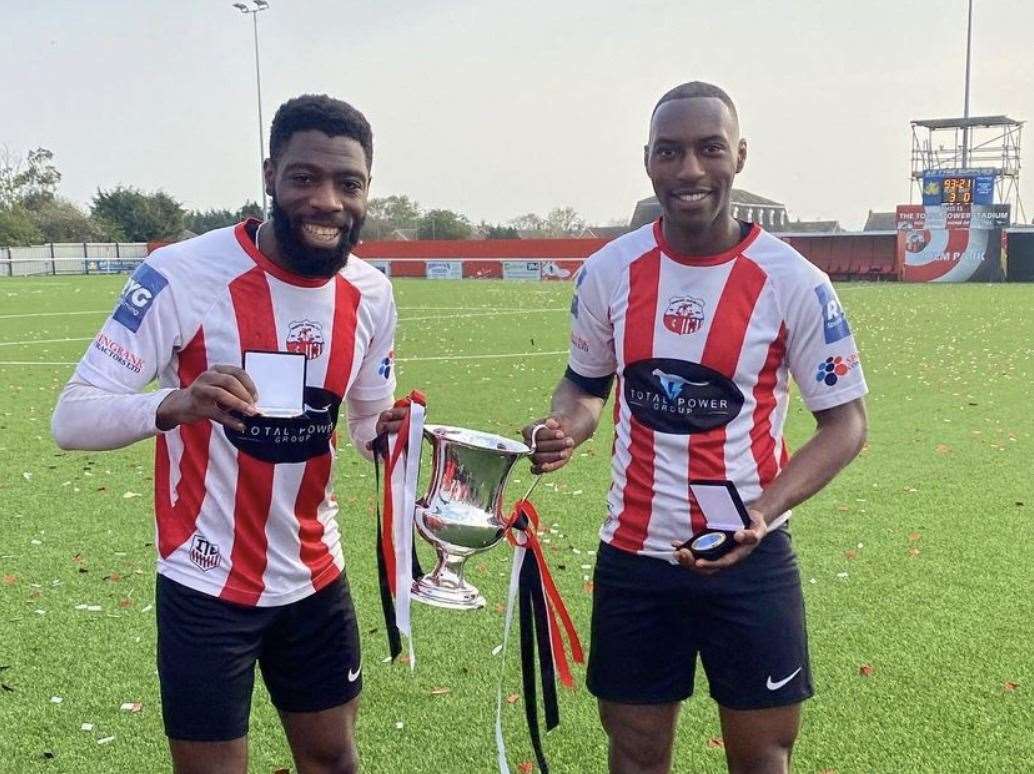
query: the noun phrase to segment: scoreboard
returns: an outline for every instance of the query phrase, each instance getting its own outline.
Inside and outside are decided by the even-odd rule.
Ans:
[[[969,177],[949,177],[942,180],[942,190],[941,203],[946,204],[973,204],[973,178]]]
[[[939,170],[928,170],[923,173],[923,204],[928,206],[935,205],[989,205],[994,203],[994,195],[995,169],[941,169]]]

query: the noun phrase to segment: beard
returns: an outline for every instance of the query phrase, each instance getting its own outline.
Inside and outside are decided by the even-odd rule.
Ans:
[[[358,243],[365,217],[351,222],[347,231],[340,239],[336,246],[325,248],[315,248],[306,244],[301,235],[301,221],[292,222],[289,216],[279,205],[274,194],[271,198],[271,218],[275,235],[281,256],[290,269],[301,276],[312,277],[331,277],[346,265],[350,250]]]

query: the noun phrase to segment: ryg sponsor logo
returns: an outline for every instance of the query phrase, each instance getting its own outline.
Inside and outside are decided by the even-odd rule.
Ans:
[[[578,292],[585,280],[588,272],[587,268],[583,265],[578,271],[575,278],[575,292],[572,298],[570,309],[570,312],[573,317],[577,319],[579,315],[579,301]]]
[[[113,314],[113,318],[135,334],[158,294],[168,285],[167,278],[145,263],[139,266],[124,286],[119,302]]]
[[[744,396],[735,383],[717,371],[697,363],[667,358],[654,358],[638,361],[626,367],[623,374],[623,397],[634,417],[649,428],[662,432],[682,435],[702,432],[723,426],[738,415],[744,403]]]
[[[832,344],[851,335],[851,333],[844,311],[829,285],[819,285],[814,288],[818,301],[823,320],[823,329],[824,339],[827,344]]]

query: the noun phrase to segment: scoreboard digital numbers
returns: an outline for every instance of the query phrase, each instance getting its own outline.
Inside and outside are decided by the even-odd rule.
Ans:
[[[941,169],[939,170],[928,170],[923,173],[923,204],[927,206],[944,205],[991,205],[994,201],[995,169]]]
[[[946,204],[973,204],[973,187],[974,179],[971,177],[949,177],[942,180],[942,190],[941,203]]]

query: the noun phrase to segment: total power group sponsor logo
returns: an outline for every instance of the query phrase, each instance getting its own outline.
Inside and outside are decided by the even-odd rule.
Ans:
[[[701,364],[668,358],[652,358],[638,361],[625,367],[623,374],[623,396],[633,416],[647,427],[660,432],[683,435],[706,431],[726,425],[740,413],[745,400],[743,394],[734,382],[715,370]]]
[[[322,388],[306,386],[304,390],[304,413],[296,417],[269,417],[261,415],[242,418],[246,429],[239,431],[223,425],[223,430],[228,440],[241,452],[261,460],[274,463],[289,463],[302,462],[329,452],[332,437],[336,427],[341,400],[340,396]]]

